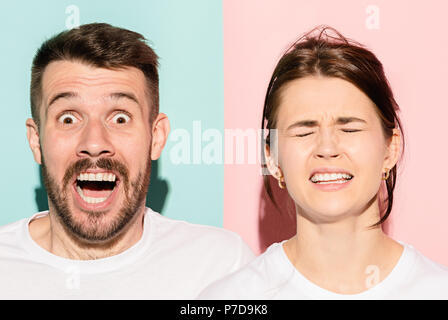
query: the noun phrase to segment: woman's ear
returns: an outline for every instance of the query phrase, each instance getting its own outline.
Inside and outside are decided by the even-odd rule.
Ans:
[[[399,129],[395,128],[393,131],[392,137],[389,140],[389,144],[387,148],[386,156],[384,160],[383,167],[386,168],[390,169],[394,167],[397,163],[401,154],[402,138],[402,137],[401,133]]]
[[[36,124],[33,119],[30,118],[26,120],[27,136],[28,141],[35,160],[40,166],[42,163],[42,158],[40,145],[39,132],[38,126]]]
[[[283,175],[279,166],[278,161],[277,155],[273,152],[272,153],[268,144],[265,144],[264,153],[266,162],[266,166],[269,172],[272,176],[278,180],[279,179],[283,176]]]

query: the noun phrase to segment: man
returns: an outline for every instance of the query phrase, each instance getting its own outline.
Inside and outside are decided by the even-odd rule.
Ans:
[[[0,228],[0,299],[113,299],[117,298],[170,299],[193,299],[208,284],[239,268],[253,258],[253,254],[237,235],[218,228],[194,225],[165,218],[145,206],[152,161],[159,158],[169,133],[169,121],[165,114],[159,113],[157,56],[138,33],[104,24],[90,24],[61,33],[45,42],[38,51],[33,61],[31,85],[31,101],[32,119],[26,120],[27,136],[35,161],[41,165],[44,182],[48,195],[49,210]]]

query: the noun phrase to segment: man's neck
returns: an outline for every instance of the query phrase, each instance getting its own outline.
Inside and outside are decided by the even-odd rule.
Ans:
[[[109,241],[100,243],[91,243],[77,239],[74,235],[69,234],[63,226],[57,216],[52,212],[51,207],[49,214],[39,219],[32,220],[29,225],[30,236],[39,246],[53,254],[64,258],[76,260],[91,260],[109,257],[123,252],[139,241],[143,233],[143,224],[145,208],[144,205],[121,233],[113,239]]]

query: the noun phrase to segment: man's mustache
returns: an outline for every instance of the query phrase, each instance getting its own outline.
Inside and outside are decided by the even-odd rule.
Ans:
[[[121,176],[126,186],[128,182],[129,172],[126,166],[119,161],[115,159],[105,158],[101,158],[96,161],[93,161],[89,158],[84,158],[86,159],[79,160],[70,165],[66,172],[64,176],[63,183],[64,186],[68,184],[72,179],[74,175],[78,175],[82,172],[88,169],[102,169],[117,172]]]

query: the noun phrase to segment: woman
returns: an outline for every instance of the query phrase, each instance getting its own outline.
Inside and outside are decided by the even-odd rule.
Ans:
[[[448,268],[431,261],[409,245],[389,238],[382,230],[381,225],[391,213],[397,171],[396,166],[404,145],[400,121],[397,115],[398,109],[381,64],[373,54],[359,44],[345,38],[335,30],[327,27],[315,29],[300,39],[283,55],[272,76],[266,95],[262,126],[270,132],[266,137],[265,160],[270,174],[278,180],[278,187],[288,192],[295,204],[297,220],[297,234],[289,240],[273,244],[254,261],[242,269],[210,286],[200,295],[202,299],[442,299],[448,299]],[[265,179],[266,191],[272,200],[272,189]]]

